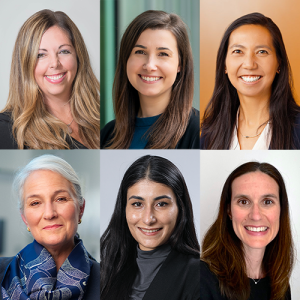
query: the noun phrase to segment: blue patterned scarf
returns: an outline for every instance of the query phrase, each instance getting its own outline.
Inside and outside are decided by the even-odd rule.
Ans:
[[[64,300],[68,299],[73,300],[79,300],[83,298],[89,276],[92,263],[84,246],[81,240],[77,239],[75,241],[76,245],[57,273],[56,265],[52,256],[45,248],[35,241],[27,246],[15,256],[7,269],[1,285],[2,291],[3,300],[26,300],[30,299],[41,300]]]

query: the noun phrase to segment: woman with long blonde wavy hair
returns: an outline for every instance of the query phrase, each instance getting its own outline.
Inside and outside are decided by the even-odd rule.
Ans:
[[[0,115],[0,148],[5,149],[19,148],[38,149],[72,149],[99,148],[100,144],[100,85],[91,68],[89,57],[84,41],[77,27],[65,13],[59,11],[43,10],[36,13],[27,20],[20,29],[14,48],[11,67],[9,94],[6,105]]]

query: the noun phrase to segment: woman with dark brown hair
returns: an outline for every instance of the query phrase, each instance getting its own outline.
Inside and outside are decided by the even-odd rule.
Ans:
[[[222,192],[218,216],[216,220],[206,233],[202,245],[200,275],[201,299],[206,300],[258,300],[284,300],[291,299],[289,282],[294,260],[294,250],[290,224],[288,199],[283,178],[275,167],[267,163],[249,162],[238,167],[230,174],[225,183]]]
[[[243,16],[231,23],[224,34],[218,50],[216,69],[215,85],[212,97],[205,110],[201,125],[201,134],[200,149],[258,150],[279,149],[300,149],[300,109],[295,100],[293,93],[293,82],[291,69],[281,33],[277,25],[269,18],[259,13],[252,13]]]
[[[127,28],[122,38],[121,42],[117,67],[114,81],[113,94],[115,115],[116,119],[108,123],[101,131],[101,148],[116,149],[142,149],[146,148],[153,149],[172,149],[176,148],[183,149],[199,148],[199,137],[200,129],[199,112],[192,107],[194,83],[193,64],[193,59],[186,26],[179,16],[161,11],[155,11],[149,10],[136,17]]]

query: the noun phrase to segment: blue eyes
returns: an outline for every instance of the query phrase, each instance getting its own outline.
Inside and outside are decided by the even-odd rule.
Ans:
[[[64,49],[65,50],[62,50],[58,53],[61,54],[70,54],[72,53],[68,50]],[[44,53],[39,53],[37,56],[38,59],[43,58],[48,54]]]

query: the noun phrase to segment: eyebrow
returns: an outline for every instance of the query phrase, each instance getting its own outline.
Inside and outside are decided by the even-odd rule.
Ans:
[[[154,200],[155,201],[159,200],[164,199],[166,198],[171,200],[171,197],[166,195],[160,195],[162,196],[155,197]],[[134,196],[131,196],[128,200],[134,199],[143,201],[146,200],[142,197],[133,195]]]
[[[64,189],[58,189],[60,190],[56,190],[52,195],[53,196],[57,195],[58,193],[65,192],[69,194],[70,195],[69,191]],[[33,194],[29,195],[27,198],[26,196],[26,200],[30,199],[31,198],[38,198],[41,196],[38,194]]]
[[[67,46],[72,47],[72,45],[68,44],[62,44],[64,45],[60,45],[58,49],[63,48],[61,47]],[[43,51],[48,52],[48,50],[46,49],[39,49],[39,51]]]
[[[156,50],[167,50],[172,52],[172,53],[174,52],[170,49],[166,47],[157,47]],[[135,48],[136,47],[144,49],[146,49],[148,48],[142,45],[138,45],[138,44],[133,47]]]
[[[260,198],[271,198],[278,199],[278,197],[274,194],[265,194]],[[237,195],[232,199],[245,198],[249,199],[250,197],[247,195],[243,194],[239,194]]]
[[[243,45],[239,44],[235,44],[231,46],[230,45],[229,49],[236,48],[240,48],[244,49],[247,48]],[[272,48],[268,47],[270,46],[264,45],[258,45],[254,48],[256,49],[261,48],[266,48],[270,50],[271,52],[272,50]]]

